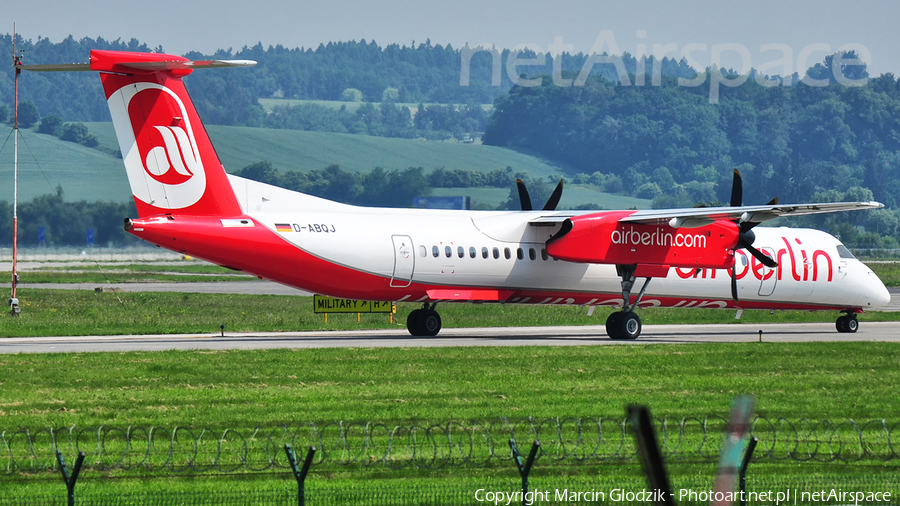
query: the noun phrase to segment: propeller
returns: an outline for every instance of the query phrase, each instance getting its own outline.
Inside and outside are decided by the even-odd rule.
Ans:
[[[759,222],[743,222],[737,221],[739,228],[739,234],[737,243],[733,250],[743,249],[747,251],[762,264],[770,268],[774,268],[778,266],[777,262],[752,245],[755,240],[755,235],[752,230]],[[735,168],[734,173],[730,206],[739,208],[742,204],[742,178],[739,171]],[[735,302],[738,302],[736,271],[736,265],[732,267],[731,286],[732,297]],[[770,201],[767,205],[776,205],[778,201],[777,197]]]
[[[516,183],[520,200],[521,207],[523,211],[531,211],[533,209],[528,190],[523,180],[517,178]],[[553,191],[542,210],[547,211],[551,211],[555,210],[559,203],[563,189],[563,180],[561,179]]]

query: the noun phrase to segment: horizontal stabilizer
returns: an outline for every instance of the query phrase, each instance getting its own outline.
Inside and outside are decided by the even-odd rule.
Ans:
[[[42,64],[26,65],[22,64],[16,65],[16,69],[42,72],[53,71],[91,71],[90,64],[88,63],[71,63],[69,64]]]
[[[41,72],[90,71],[129,73],[146,73],[179,71],[187,73],[195,69],[212,68],[247,67],[256,65],[257,62],[250,60],[200,60],[194,61],[180,57],[170,60],[150,60],[140,61],[140,56],[158,56],[150,54],[133,53],[136,61],[118,61],[103,57],[103,51],[92,51],[91,63],[46,64],[16,65],[17,69]],[[121,58],[122,53],[118,53],[117,58]]]

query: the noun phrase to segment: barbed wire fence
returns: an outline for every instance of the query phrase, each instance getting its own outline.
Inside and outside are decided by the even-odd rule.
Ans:
[[[577,418],[500,418],[483,421],[451,421],[402,425],[373,422],[307,422],[296,425],[264,428],[119,427],[109,426],[3,430],[0,434],[0,468],[6,475],[56,470],[56,449],[69,457],[85,451],[85,468],[99,471],[122,470],[193,474],[219,474],[280,471],[290,469],[282,447],[289,443],[295,448],[317,447],[313,468],[351,466],[433,470],[460,467],[486,467],[510,463],[509,438],[542,443],[537,459],[546,463],[574,464],[637,460],[633,440],[624,419],[597,417]],[[900,423],[882,419],[829,421],[756,416],[752,424],[752,434],[760,439],[754,455],[754,461],[808,461],[820,463],[889,462],[900,458]],[[726,419],[719,416],[655,419],[660,448],[667,460],[713,462],[719,457]]]

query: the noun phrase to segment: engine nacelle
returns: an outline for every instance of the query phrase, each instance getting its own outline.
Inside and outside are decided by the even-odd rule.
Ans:
[[[604,212],[570,218],[564,222],[560,232],[547,241],[547,253],[555,258],[572,262],[629,265],[637,264],[692,268],[730,269],[734,263],[733,251],[738,241],[739,227],[730,221],[720,220],[704,226],[695,228],[674,228],[668,224],[641,224],[618,221],[634,212]]]

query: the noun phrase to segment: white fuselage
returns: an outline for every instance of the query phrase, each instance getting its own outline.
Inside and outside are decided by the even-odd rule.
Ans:
[[[459,211],[416,209],[386,209],[349,206],[230,176],[244,212],[306,253],[349,269],[391,279],[392,300],[418,300],[421,295],[404,291],[408,286],[487,288],[513,291],[509,303],[621,305],[621,280],[613,265],[564,262],[547,256],[544,249],[547,239],[560,229],[558,225],[536,226],[529,224],[538,217],[566,213],[539,211]],[[755,246],[779,261],[779,267],[770,270],[739,249],[736,255],[737,288],[741,307],[776,308],[874,308],[889,302],[888,291],[869,268],[851,256],[836,238],[819,230],[757,227]],[[640,306],[732,307],[729,270],[671,268],[666,278],[653,278]],[[341,296],[340,280],[336,278],[332,295]]]

